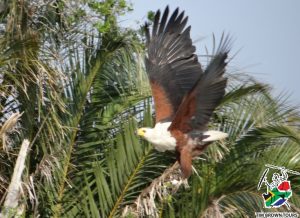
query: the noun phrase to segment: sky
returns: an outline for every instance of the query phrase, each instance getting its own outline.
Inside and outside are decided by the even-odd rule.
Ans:
[[[136,29],[146,21],[148,11],[155,11],[159,8],[162,12],[168,4],[172,12],[178,6],[189,18],[188,25],[191,25],[191,36],[197,48],[197,55],[205,54],[204,46],[208,46],[212,45],[212,34],[215,34],[216,39],[220,39],[222,32],[230,34],[234,40],[232,48],[232,54],[236,54],[230,64],[233,68],[237,68],[242,71],[247,73],[260,81],[271,85],[274,90],[272,95],[276,96],[282,93],[290,97],[288,103],[295,106],[300,106],[300,0],[225,0],[147,0],[131,0],[134,10],[130,13],[120,19],[121,25]]]

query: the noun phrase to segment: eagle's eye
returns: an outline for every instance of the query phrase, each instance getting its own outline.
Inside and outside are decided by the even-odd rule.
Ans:
[[[146,133],[146,130],[144,129],[141,131],[144,133]]]

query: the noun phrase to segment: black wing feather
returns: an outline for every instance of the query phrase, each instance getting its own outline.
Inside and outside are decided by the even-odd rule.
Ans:
[[[201,66],[195,54],[195,48],[192,44],[192,41],[190,37],[190,27],[185,28],[189,17],[184,17],[184,12],[179,13],[179,8],[176,9],[168,20],[169,8],[167,7],[164,12],[162,18],[160,11],[157,11],[155,17],[151,35],[148,27],[146,25],[146,35],[148,55],[146,59],[146,69],[151,82],[159,84],[163,89],[166,94],[169,101],[172,106],[174,113],[170,115],[167,119],[172,120],[183,98],[193,87],[196,81],[198,81],[203,73]],[[159,105],[155,108],[163,108],[165,105]],[[161,120],[157,120],[158,123]]]
[[[159,31],[160,32],[164,32],[164,30],[167,20],[169,13],[169,8],[167,7],[164,12],[163,16],[161,20]]]
[[[218,106],[222,99],[225,93],[227,78],[223,77],[225,70],[226,64],[227,66],[226,60],[228,55],[230,44],[230,39],[222,37],[221,43],[217,51],[217,53],[212,59],[205,71],[199,79],[195,85],[186,96],[182,102],[171,125],[169,129],[171,130],[178,129],[183,132],[187,133],[191,131],[198,130],[203,131],[207,129],[207,125],[214,110]]]
[[[197,109],[196,114],[193,125],[193,128],[202,130],[206,130],[209,121],[212,114],[215,109],[220,103],[225,94],[225,90],[227,83],[227,78],[223,77],[227,63],[226,62],[231,45],[230,37],[223,34],[218,47],[216,54],[211,61],[205,71],[197,86],[198,97],[197,100]]]

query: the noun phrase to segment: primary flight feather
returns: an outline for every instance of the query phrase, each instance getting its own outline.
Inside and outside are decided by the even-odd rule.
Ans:
[[[151,32],[146,25],[146,43],[148,55],[146,59],[146,69],[150,83],[155,106],[156,120],[155,128],[141,128],[137,130],[138,134],[153,144],[158,151],[175,150],[184,177],[190,177],[192,170],[192,158],[200,155],[207,145],[214,141],[226,138],[227,134],[219,131],[207,130],[208,123],[213,112],[224,96],[227,79],[224,75],[229,48],[229,42],[228,38],[222,39],[216,53],[208,65],[204,72],[195,53],[195,48],[190,37],[190,26],[186,27],[187,21],[187,17],[184,16],[184,12],[179,13],[178,7],[169,18],[169,8],[167,7],[161,17],[160,10],[156,12]]]

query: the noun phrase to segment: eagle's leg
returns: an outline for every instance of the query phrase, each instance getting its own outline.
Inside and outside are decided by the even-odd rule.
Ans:
[[[191,175],[192,171],[192,151],[190,146],[186,145],[179,151],[177,149],[176,153],[177,159],[180,165],[182,173],[184,178],[188,178]]]
[[[182,173],[184,178],[188,178],[191,175],[192,171],[192,161],[193,157],[196,157],[200,155],[205,150],[208,145],[212,143],[213,142],[200,142],[202,143],[188,144],[179,150],[177,146],[176,152],[176,156],[179,163],[180,164]]]

